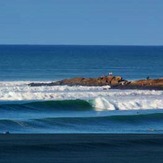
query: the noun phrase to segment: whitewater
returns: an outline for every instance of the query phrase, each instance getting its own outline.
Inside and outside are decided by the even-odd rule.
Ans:
[[[8,131],[11,133],[152,133],[163,133],[163,91],[147,90],[120,90],[112,89],[108,86],[98,87],[90,86],[92,87],[84,86],[50,86],[30,87],[28,84],[32,81],[0,81],[0,133]]]
[[[124,79],[131,80],[145,79],[148,75],[151,78],[161,78],[163,75],[163,46],[156,47],[152,46],[75,46],[57,46],[49,45],[45,46],[7,45],[1,45],[0,50],[0,133],[7,131],[11,133],[100,133],[163,133],[163,91],[147,90],[124,90],[112,89],[108,86],[101,87],[67,86],[49,86],[31,87],[27,84],[34,82],[40,83],[51,82],[77,77],[94,78],[101,76],[106,76],[111,72],[117,76],[121,75]]]
[[[97,87],[91,86],[49,86],[31,87],[27,85],[32,81],[22,81],[10,82],[4,81],[6,82],[0,82],[0,103],[25,103],[33,101],[47,101],[51,100],[55,101],[60,100],[60,101],[65,100],[74,100],[78,99],[87,101],[94,107],[96,111],[109,110],[124,110],[155,109],[163,109],[163,91],[147,90],[122,90],[110,89],[110,86],[101,86],[103,87],[95,86]],[[42,81],[36,81],[41,82]]]

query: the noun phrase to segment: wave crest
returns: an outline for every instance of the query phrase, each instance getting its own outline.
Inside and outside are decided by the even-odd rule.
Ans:
[[[109,110],[137,110],[142,109],[140,110],[153,109],[163,109],[163,99],[155,99],[151,98],[147,99],[139,98],[135,99],[131,98],[132,99],[123,99],[125,98],[119,99],[112,99],[101,97],[97,97],[93,102],[93,104],[94,108],[98,111]]]

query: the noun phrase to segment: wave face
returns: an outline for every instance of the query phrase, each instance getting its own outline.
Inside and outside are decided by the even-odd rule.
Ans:
[[[163,133],[163,91],[133,90],[112,90],[107,87],[94,87],[72,86],[56,86],[50,87],[46,86],[38,87],[28,87],[28,81],[25,82],[21,82],[0,82],[0,133],[7,131],[14,133],[152,133]]]

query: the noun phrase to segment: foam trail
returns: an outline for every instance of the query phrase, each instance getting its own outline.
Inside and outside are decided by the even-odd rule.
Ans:
[[[90,103],[94,106],[97,111],[108,110],[124,110],[147,109],[163,109],[163,91],[135,90],[115,90],[109,89],[109,86],[100,87],[88,86],[54,86],[50,87],[46,86],[36,87],[32,87],[28,86],[29,81],[20,81],[18,82],[0,82],[0,100],[1,102],[8,101],[6,102],[12,101],[16,101],[14,102],[21,101],[41,101],[54,100],[52,101],[59,100],[72,100],[79,99],[89,101],[94,101]]]

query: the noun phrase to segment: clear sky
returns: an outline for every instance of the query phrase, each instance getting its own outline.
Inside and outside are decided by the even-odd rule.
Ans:
[[[0,0],[0,44],[63,44],[98,45],[163,45],[163,0]]]

